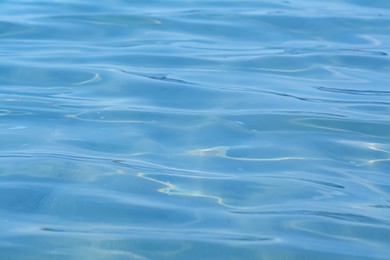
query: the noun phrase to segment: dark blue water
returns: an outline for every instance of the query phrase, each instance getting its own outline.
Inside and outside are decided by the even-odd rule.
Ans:
[[[52,1],[2,0],[0,7],[0,259],[390,259],[390,0],[284,1],[174,0],[165,1],[87,0]]]

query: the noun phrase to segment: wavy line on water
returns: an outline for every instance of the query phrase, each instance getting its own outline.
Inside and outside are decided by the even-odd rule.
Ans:
[[[366,191],[370,191],[376,194],[376,196],[382,200],[388,197],[388,192],[380,187],[377,187],[373,182],[373,181],[364,169],[362,172],[349,170],[350,171],[338,171],[339,174],[343,175],[346,179],[358,184],[362,186]],[[383,148],[383,144],[374,143],[366,142],[343,140],[339,140],[338,143],[346,144],[352,146],[356,148],[357,147],[370,150],[379,151],[386,155],[390,154],[389,150]],[[363,159],[358,159],[359,162],[362,162],[362,164],[358,166],[362,166],[369,167],[365,169],[369,169],[377,163],[384,163],[390,161],[390,158],[385,158],[383,159],[369,159],[371,160]]]
[[[146,180],[160,184],[162,187],[157,189],[157,192],[163,193],[168,195],[172,195],[186,197],[202,198],[209,199],[215,202],[219,205],[229,209],[240,210],[253,210],[257,208],[262,207],[257,205],[247,206],[240,206],[232,204],[227,203],[221,196],[214,195],[197,190],[193,190],[183,189],[176,185],[168,181],[163,181],[156,178],[150,177],[151,174],[147,174],[139,172],[135,175]],[[344,189],[344,186],[332,183],[302,178],[283,178],[283,180],[289,181],[308,182],[327,190],[332,189]],[[272,175],[267,176],[265,175],[261,175],[262,178],[266,178],[268,180],[272,179],[277,180],[281,179]],[[227,179],[221,179],[222,182]]]
[[[273,95],[282,97],[286,97],[291,98],[302,101],[320,103],[329,103],[352,104],[371,104],[389,105],[390,102],[368,101],[358,101],[344,100],[330,99],[315,97],[304,97],[288,93],[273,91],[259,88],[244,86],[239,86],[223,84],[215,84],[211,87],[202,83],[189,81],[184,80],[175,78],[171,78],[166,74],[141,73],[137,72],[129,71],[121,68],[105,67],[96,67],[96,68],[109,70],[128,74],[143,77],[154,80],[166,81],[167,82],[182,84],[199,88],[210,90],[210,89],[245,93],[256,93]],[[320,90],[326,90],[326,87],[319,86],[313,88]],[[222,72],[222,70],[214,70],[218,72]],[[211,71],[209,70],[199,70],[202,71]],[[274,73],[270,75],[275,76]]]
[[[326,71],[330,72],[330,74],[337,78],[341,78],[339,79],[328,79],[328,77],[324,78],[313,78],[303,77],[301,76],[276,74],[270,73],[272,76],[281,78],[298,80],[302,81],[317,82],[321,82],[321,84],[325,82],[328,83],[369,83],[370,81],[368,80],[355,77],[349,76],[336,70],[336,67],[328,66],[323,66],[320,68],[322,68]],[[309,72],[309,68],[300,70],[286,70],[266,68],[255,68],[254,71],[262,71],[269,72],[284,73],[305,72]],[[348,68],[349,70],[360,71],[366,73],[366,71],[356,69]],[[311,66],[314,67],[318,67],[316,66]]]
[[[363,54],[369,56],[388,56],[387,52],[378,50],[367,49],[363,48],[358,49],[350,48],[315,48],[317,49],[311,48],[287,48],[282,54],[302,55],[300,54],[307,55],[325,54],[329,55],[329,53],[336,54],[340,53],[341,54],[350,54],[354,55],[359,54]]]
[[[96,67],[100,69],[105,69],[111,71],[123,73],[131,75],[145,78],[155,80],[163,81],[168,82],[181,84],[188,85],[197,85],[195,83],[179,79],[169,77],[168,74],[145,73],[130,71],[122,68],[112,67]]]
[[[129,71],[122,69],[116,69],[116,70],[127,74],[144,77],[155,80],[165,81],[170,82],[182,84],[191,85],[196,85],[196,84],[186,81],[178,79],[167,77],[169,76],[164,74],[162,75],[150,74],[142,73],[138,73]]]
[[[333,88],[327,87],[319,86],[315,88],[321,91],[330,92],[340,93],[347,94],[355,95],[374,96],[390,96],[390,91],[385,91],[365,90],[347,89]]]
[[[347,132],[356,134],[360,134],[359,133],[354,131],[340,128],[333,127],[329,127],[317,125],[313,123],[308,123],[306,122],[311,120],[310,118],[306,118],[304,119],[295,119],[291,120],[291,123],[295,123],[295,124],[304,126],[309,127],[310,127],[327,130],[342,132]],[[314,119],[316,119],[315,117]]]
[[[380,219],[362,215],[358,214],[347,213],[339,212],[325,211],[303,210],[289,210],[277,211],[258,210],[254,211],[230,211],[233,213],[247,215],[294,215],[323,217],[335,219],[349,222],[373,224],[374,223],[382,225],[387,228],[390,223],[388,220]]]
[[[4,109],[0,109],[0,116],[17,116],[30,115],[34,114],[32,112],[22,111],[16,111]]]
[[[370,142],[353,141],[341,140],[340,143],[346,144],[351,146],[360,148],[367,149],[380,152],[386,155],[390,155],[390,149],[387,145],[378,143]],[[390,161],[390,157],[388,158],[383,158],[377,159],[365,160],[363,161],[369,163],[367,164],[372,164],[386,162]]]
[[[129,160],[130,161],[120,160],[114,160],[114,163],[130,168],[140,170],[151,172],[155,175],[160,175],[158,174],[164,175],[168,174],[170,176],[175,176],[188,178],[209,179],[231,179],[236,177],[230,174],[216,172],[204,171],[189,169],[169,167],[159,164],[149,162]],[[137,169],[133,164],[139,162],[147,164],[149,166],[142,169],[138,165]],[[130,163],[135,162],[132,164]]]
[[[370,35],[363,34],[359,35],[359,37],[370,42],[373,46],[378,46],[382,45],[382,41],[378,39],[371,35]]]
[[[146,180],[154,182],[159,184],[163,186],[162,188],[157,189],[157,191],[165,194],[170,195],[189,197],[193,197],[204,198],[213,200],[218,204],[224,207],[234,209],[239,209],[244,210],[254,208],[252,207],[239,207],[231,205],[228,204],[224,202],[224,200],[220,197],[213,195],[206,194],[196,191],[189,192],[181,189],[175,185],[168,182],[161,181],[147,176],[148,175],[143,173],[139,172],[136,175],[136,176]]]
[[[108,120],[103,116],[102,116],[98,119],[89,119],[80,117],[81,115],[88,114],[89,112],[88,110],[87,112],[83,112],[76,114],[69,114],[64,116],[66,117],[76,119],[82,121],[90,122],[109,123],[133,123],[152,124],[158,122],[154,120],[147,121],[149,120]]]
[[[193,169],[179,168],[171,167],[147,161],[134,159],[121,159],[108,157],[88,156],[72,153],[67,153],[63,151],[39,152],[41,151],[32,151],[28,152],[0,153],[0,159],[5,158],[49,158],[92,163],[97,163],[105,165],[111,165],[113,164],[122,167],[138,171],[151,172],[155,174],[161,173],[162,175],[168,174],[171,176],[177,176],[190,178],[213,179],[230,179],[235,177],[230,174],[215,172],[195,170]],[[127,157],[134,156],[131,154],[127,155]],[[118,171],[118,173],[123,174],[123,171]]]
[[[205,193],[201,191],[196,190],[192,190],[183,189],[176,185],[168,181],[164,181],[148,176],[150,175],[139,172],[135,175],[146,180],[160,184],[162,187],[157,189],[157,193],[158,192],[168,195],[209,199],[215,202],[219,205],[231,210],[230,212],[234,213],[251,214],[272,214],[272,212],[263,210],[256,210],[264,207],[259,205],[247,206],[240,206],[227,203],[221,196],[213,195]],[[298,178],[288,178],[285,180],[290,180],[304,182],[309,182],[318,185],[323,186],[328,189],[346,189],[346,187],[336,184],[325,182],[313,180]],[[372,186],[367,184],[362,186],[374,191],[380,192],[378,189],[372,188]],[[302,210],[300,211],[283,211],[287,214],[295,212],[305,212]],[[280,214],[284,214],[281,211]]]
[[[84,81],[79,82],[77,83],[72,84],[74,85],[82,85],[84,84],[96,82],[101,80],[101,77],[99,73],[95,72],[94,73],[93,77]]]
[[[250,233],[218,230],[211,231],[206,229],[205,230],[197,229],[194,230],[190,228],[182,229],[161,228],[155,227],[128,225],[124,226],[116,225],[101,225],[97,226],[89,224],[84,224],[83,227],[78,228],[66,226],[59,227],[58,225],[44,225],[44,227],[39,226],[19,228],[15,229],[20,231],[25,230],[32,233],[37,232],[43,232],[84,234],[105,235],[110,235],[116,237],[120,237],[124,236],[129,237],[139,237],[137,238],[146,237],[159,237],[159,235],[164,234],[163,239],[174,239],[178,238],[187,240],[196,239],[216,240],[220,241],[223,240],[239,242],[277,242],[276,238],[272,237],[255,235]]]
[[[205,116],[208,118],[214,118],[217,116],[229,117],[233,116],[256,115],[273,115],[277,116],[284,115],[300,115],[339,118],[345,118],[346,116],[334,113],[320,112],[306,110],[308,111],[274,109],[260,108],[256,108],[252,109],[248,108],[243,109],[235,108],[231,109],[227,108],[220,108],[211,110],[206,108],[202,109],[190,109],[171,107],[147,106],[149,105],[121,106],[118,105],[110,107],[100,110],[95,110],[91,109],[87,111],[74,114],[64,115],[67,117],[80,119],[79,116],[85,114],[106,111],[106,112],[125,111],[125,110],[129,113],[133,112],[148,113],[152,113],[164,115],[178,115],[193,116],[200,119]],[[92,108],[93,107],[100,105],[100,101],[86,100]],[[107,119],[103,120],[97,120],[95,121],[104,123]],[[77,101],[84,101],[83,99],[74,99]],[[87,119],[91,121],[96,119]],[[67,99],[73,100],[71,97]],[[106,105],[105,101],[102,105]],[[122,121],[115,121],[119,123]]]
[[[214,84],[212,89],[219,90],[239,92],[248,93],[260,93],[274,95],[278,96],[291,98],[302,101],[320,103],[330,103],[353,104],[382,104],[386,105],[390,104],[389,102],[367,101],[358,101],[344,100],[328,99],[316,97],[302,97],[292,94],[256,88],[238,86],[230,86],[225,84],[223,85]],[[198,82],[192,82],[174,78],[169,78],[166,74],[158,75],[143,73],[133,72],[129,71],[119,68],[113,68],[101,67],[109,70],[118,71],[132,75],[144,77],[155,80],[160,80],[169,82],[195,86],[198,88],[201,88],[209,90],[211,87]],[[332,89],[320,86],[318,87],[313,87],[319,90],[330,90]],[[387,94],[379,91],[376,93]],[[293,70],[296,71],[301,71],[299,70]]]
[[[363,128],[363,130],[359,129],[355,130],[353,124],[361,124],[361,122],[348,120],[349,121],[331,120],[322,119],[314,118],[299,118],[297,119],[291,119],[291,123],[308,127],[327,130],[339,132],[352,133],[356,135],[372,137],[378,137],[378,135],[387,135],[384,133],[379,133],[377,132],[371,133],[366,129]],[[387,125],[382,122],[373,122],[367,121],[369,122],[364,122],[364,126],[371,126],[371,131],[379,131],[387,128]],[[334,126],[327,126],[323,123],[332,123],[345,124],[338,127]],[[344,125],[348,123],[352,125]],[[343,126],[349,128],[342,128]],[[381,126],[383,128],[377,128]]]
[[[227,155],[227,152],[232,148],[228,146],[215,146],[217,147],[213,147],[201,149],[192,150],[185,153],[193,156],[208,156],[224,158],[233,160],[244,161],[265,162],[283,161],[298,160],[324,160],[324,158],[316,158],[293,156],[280,157],[268,158],[253,158],[239,157],[235,157]]]

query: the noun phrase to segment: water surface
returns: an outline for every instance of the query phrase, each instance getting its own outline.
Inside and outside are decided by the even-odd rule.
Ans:
[[[5,259],[388,259],[390,254],[390,59],[390,5],[389,1],[335,0],[326,2],[253,0],[148,1],[106,0],[99,1],[65,0],[53,1],[5,0],[0,3],[0,190],[0,258]]]

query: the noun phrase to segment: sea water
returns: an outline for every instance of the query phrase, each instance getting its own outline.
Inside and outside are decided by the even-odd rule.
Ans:
[[[335,0],[325,1],[291,0],[286,1],[256,0],[239,1],[227,0],[102,0],[98,1],[76,0],[2,0],[0,7],[0,259],[390,259],[390,2],[386,0]]]

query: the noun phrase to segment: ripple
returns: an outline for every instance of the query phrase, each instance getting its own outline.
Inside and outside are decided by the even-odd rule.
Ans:
[[[99,80],[95,73],[92,73],[87,71],[83,71],[73,68],[52,68],[45,66],[38,66],[31,64],[26,64],[23,66],[18,66],[15,64],[5,66],[0,64],[0,78],[3,84],[7,84],[15,86],[20,86],[35,87],[44,91],[46,89],[60,88],[64,89],[67,85],[81,85],[89,82],[93,82]],[[92,74],[92,77],[88,76]]]
[[[379,96],[388,96],[390,95],[390,91],[384,91],[366,90],[362,90],[344,89],[331,88],[323,87],[317,87],[317,89],[323,91],[341,93],[345,94],[358,95]]]

